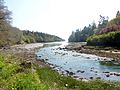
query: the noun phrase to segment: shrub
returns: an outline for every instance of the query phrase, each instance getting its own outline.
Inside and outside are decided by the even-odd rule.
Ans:
[[[88,38],[87,41],[87,45],[100,46],[113,46],[120,47],[120,31],[115,31],[117,32],[110,32],[106,34],[98,35],[94,35]]]

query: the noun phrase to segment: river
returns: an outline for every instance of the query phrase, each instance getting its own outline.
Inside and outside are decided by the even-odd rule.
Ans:
[[[78,53],[74,51],[69,51],[64,49],[60,49],[62,48],[66,45],[70,44],[69,43],[61,42],[57,42],[55,43],[46,43],[44,48],[39,49],[37,53],[36,53],[38,57],[38,59],[43,60],[44,60],[44,62],[49,64],[50,66],[51,67],[57,71],[61,74],[67,75],[71,75],[73,77],[77,79],[86,79],[84,80],[97,79],[95,78],[99,79],[110,80],[120,81],[120,76],[116,75],[113,74],[115,73],[120,74],[120,66],[112,66],[102,65],[98,62],[106,57],[101,57],[89,54]],[[107,59],[109,59],[108,57]]]

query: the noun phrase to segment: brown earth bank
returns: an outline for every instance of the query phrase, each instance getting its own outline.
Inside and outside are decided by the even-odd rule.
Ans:
[[[83,53],[96,55],[102,57],[112,58],[114,60],[120,61],[120,50],[115,48],[109,47],[103,47],[93,46],[79,45],[70,44],[68,45],[63,49],[65,49],[75,51],[79,53]]]
[[[44,46],[44,44],[40,43],[32,43],[34,44],[29,44],[17,45],[6,47],[5,47],[1,49],[0,50],[1,53],[6,54],[11,54],[17,56],[21,61],[25,61],[25,62],[39,65],[41,67],[49,66],[40,60],[38,59],[37,58],[37,57],[35,53],[36,52],[38,52],[36,51]]]

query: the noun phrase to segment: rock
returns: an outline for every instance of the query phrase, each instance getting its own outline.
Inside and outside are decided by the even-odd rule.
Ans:
[[[86,71],[81,71],[81,73],[84,73]]]
[[[90,77],[90,79],[93,79],[93,77]]]
[[[100,58],[97,59],[100,60]]]
[[[101,77],[96,77],[96,79],[101,79]]]
[[[48,59],[44,59],[47,61],[48,61]]]
[[[110,75],[108,74],[106,74],[106,77],[110,77]]]
[[[81,72],[81,70],[77,70],[77,73]]]
[[[83,80],[83,78],[78,78],[81,80]]]
[[[102,72],[105,73],[111,73],[109,72],[105,71],[107,72]]]
[[[77,70],[77,73],[81,72],[82,73],[86,72],[85,71]]]
[[[98,71],[95,71],[95,73],[98,73]]]
[[[21,67],[26,68],[31,68],[32,64],[31,62],[22,62],[20,65]]]
[[[67,70],[65,70],[68,75],[73,75],[76,74]]]
[[[68,70],[64,70],[68,73],[70,72]]]
[[[69,75],[74,75],[76,73],[70,72],[69,71]]]
[[[114,73],[115,76],[120,76],[120,73]]]
[[[39,57],[41,57],[40,55]]]
[[[94,67],[91,67],[91,69],[94,69]]]
[[[90,57],[85,57],[88,59],[90,59]]]
[[[78,78],[80,76],[73,76],[74,78]]]

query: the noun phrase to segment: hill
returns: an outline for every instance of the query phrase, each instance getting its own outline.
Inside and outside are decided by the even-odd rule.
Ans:
[[[87,42],[87,45],[100,46],[109,46],[116,47],[120,47],[120,12],[118,11],[116,15],[116,17],[109,21],[108,22],[108,17],[102,16],[100,14],[100,17],[98,25],[96,25],[96,23],[89,24],[89,26],[85,26],[82,30],[77,29],[75,32],[73,31],[68,40],[70,42]]]
[[[28,30],[27,31],[23,30],[25,31],[22,31],[18,28],[12,26],[11,23],[12,17],[11,19],[11,14],[12,12],[8,10],[7,6],[4,5],[5,1],[4,3],[4,0],[0,0],[0,47],[2,47],[15,44],[29,43],[40,42],[49,42],[60,41],[64,41],[63,39],[54,35],[47,34],[40,32],[32,32]]]
[[[116,47],[120,47],[120,14],[117,13],[116,17],[108,22],[106,27],[100,30],[98,34],[95,34],[91,36],[87,39],[87,45],[92,45],[97,46],[95,45],[100,46],[109,46]]]

